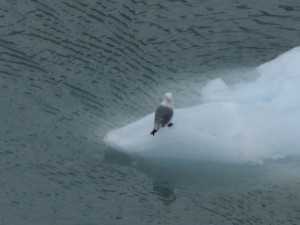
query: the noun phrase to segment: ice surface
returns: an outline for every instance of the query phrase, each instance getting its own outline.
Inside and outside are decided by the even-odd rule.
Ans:
[[[107,145],[115,149],[132,154],[135,153],[143,156],[191,159],[239,163],[248,162],[260,163],[268,159],[272,159],[300,153],[300,107],[300,47],[297,47],[262,65],[255,69],[259,76],[257,80],[253,82],[243,83],[230,87],[224,83],[222,79],[211,80],[202,90],[202,104],[188,108],[174,109],[174,127],[161,129],[153,138],[150,134],[153,126],[153,113],[122,128],[111,131],[105,136],[104,141]],[[176,94],[174,98],[176,103]]]

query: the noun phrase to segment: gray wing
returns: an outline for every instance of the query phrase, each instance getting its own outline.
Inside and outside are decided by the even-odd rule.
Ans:
[[[173,114],[173,110],[172,108],[161,105],[159,105],[156,110],[155,115],[154,124],[154,128],[158,130],[160,127],[164,127],[165,126],[171,121]]]

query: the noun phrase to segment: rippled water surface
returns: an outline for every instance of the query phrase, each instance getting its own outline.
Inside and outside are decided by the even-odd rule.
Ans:
[[[118,1],[98,0],[82,1],[22,0],[18,1],[2,0],[0,4],[0,195],[0,224],[40,224],[80,225],[101,224],[110,225],[123,224],[300,224],[300,158],[296,157],[268,161],[261,165],[236,165],[207,162],[143,158],[133,158],[107,148],[102,141],[107,132],[132,122],[152,112],[166,90],[174,92],[176,107],[192,106],[200,102],[200,89],[212,78],[220,77],[229,84],[256,79],[247,71],[300,44],[300,2],[296,0],[242,1],[152,0],[148,1],[132,0]]]

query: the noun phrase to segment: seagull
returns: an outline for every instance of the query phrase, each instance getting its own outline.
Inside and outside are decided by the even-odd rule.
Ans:
[[[172,118],[173,114],[173,98],[172,93],[168,92],[164,95],[164,99],[163,100],[157,108],[155,113],[154,124],[154,128],[150,134],[154,136],[157,131],[162,127],[165,127],[167,124],[167,127],[169,127],[173,126],[173,123],[170,122]]]

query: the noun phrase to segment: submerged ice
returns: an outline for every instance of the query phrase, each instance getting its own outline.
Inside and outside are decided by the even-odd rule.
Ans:
[[[235,163],[251,162],[260,163],[268,159],[274,159],[300,153],[300,140],[298,136],[300,129],[300,47],[297,47],[262,65],[254,70],[259,76],[255,82],[241,83],[229,88],[221,78],[212,80],[202,89],[201,96],[202,104],[187,108],[175,109],[173,121],[175,125],[170,128],[164,128],[153,138],[149,133],[152,127],[154,114],[149,115],[124,127],[111,131],[105,136],[104,141],[107,145],[117,150],[132,154],[137,154],[150,157],[162,157],[217,161]],[[176,94],[174,97],[176,102]]]

